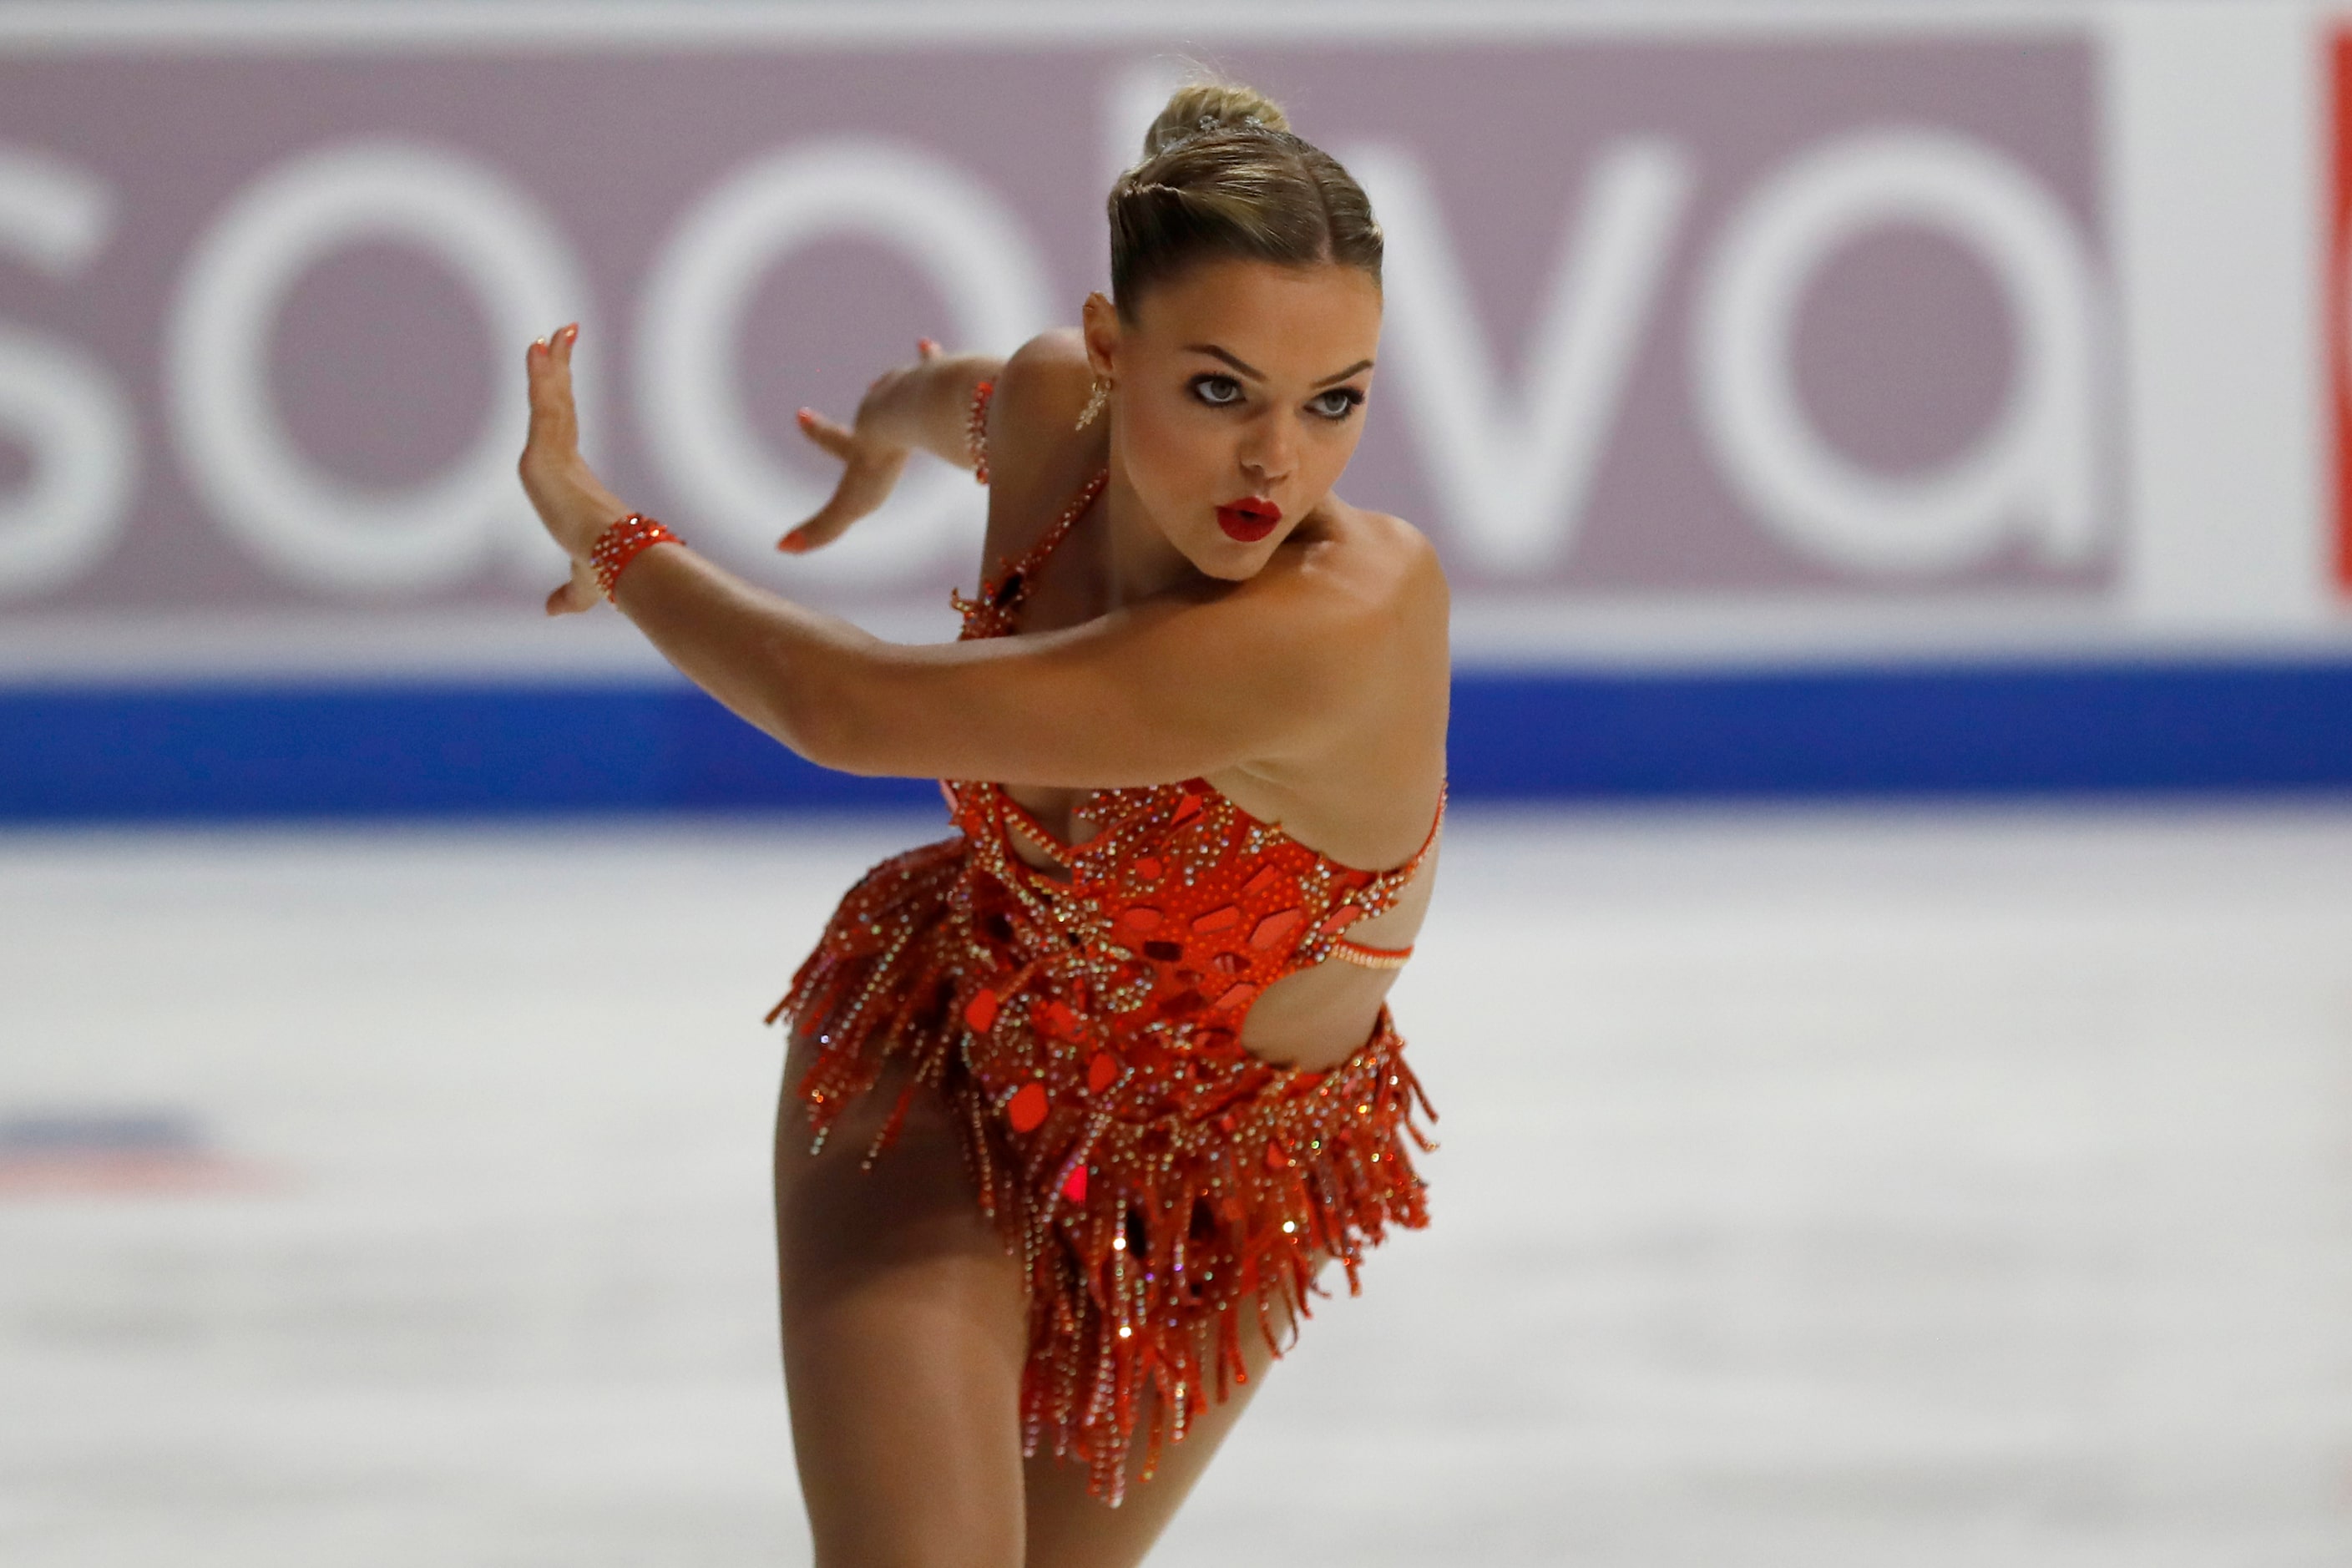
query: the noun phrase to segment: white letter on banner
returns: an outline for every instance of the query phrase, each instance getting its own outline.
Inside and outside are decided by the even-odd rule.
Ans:
[[[471,161],[401,142],[369,142],[321,151],[278,167],[244,192],[194,248],[168,337],[167,399],[190,478],[218,521],[268,563],[316,585],[364,592],[425,588],[465,575],[501,543],[543,575],[562,571],[562,557],[532,521],[514,472],[523,433],[519,393],[506,382],[475,447],[433,481],[394,494],[352,486],[322,471],[294,447],[280,426],[269,389],[266,347],[289,289],[320,258],[358,241],[419,246],[446,264],[480,302],[497,344],[496,364],[519,368],[525,344],[585,311],[586,290],[562,235],[525,195]]]
[[[1510,404],[1477,321],[1473,300],[1425,173],[1411,155],[1385,147],[1356,148],[1345,161],[1372,198],[1386,237],[1387,333],[1401,370],[1383,381],[1405,402],[1447,521],[1480,566],[1493,573],[1528,572],[1559,559],[1573,537],[1695,178],[1685,155],[1671,142],[1644,137],[1614,142],[1596,157],[1570,230],[1562,239],[1528,343],[1523,399]]]
[[[2070,216],[2032,177],[1984,146],[1939,131],[1895,129],[1844,137],[1807,154],[1759,185],[1727,223],[1701,279],[1693,341],[1696,403],[1724,475],[1768,524],[1797,545],[1850,570],[1924,573],[1959,564],[2022,532],[2052,562],[2081,561],[2097,543],[2098,435],[2095,420],[2098,301]],[[1991,268],[2012,310],[2018,360],[2005,405],[1975,447],[1936,472],[1894,477],[1859,470],[1823,442],[1802,408],[1790,377],[1793,322],[1806,286],[1827,257],[1870,230],[1901,223],[1934,227],[1969,247]]]
[[[827,238],[877,244],[913,263],[948,302],[957,341],[974,348],[1007,353],[1047,323],[1049,305],[1039,263],[1016,221],[971,177],[915,148],[847,139],[772,153],[734,173],[685,217],[654,265],[643,299],[638,331],[640,413],[655,454],[699,526],[719,530],[748,560],[772,561],[774,540],[824,502],[832,482],[800,477],[776,462],[736,395],[736,368],[742,319],[760,278],[788,253]],[[844,587],[887,587],[925,569],[940,551],[967,532],[975,506],[971,479],[959,470],[934,467],[908,479],[881,512],[825,550],[793,561],[795,576]]]
[[[0,596],[21,596],[60,586],[97,562],[116,539],[125,520],[136,464],[132,418],[125,401],[92,355],[54,339],[0,325],[0,420],[33,451],[34,475],[25,491],[0,500]],[[103,186],[86,174],[23,151],[0,150],[0,248],[59,279],[81,270],[103,247],[111,227],[111,200]]]

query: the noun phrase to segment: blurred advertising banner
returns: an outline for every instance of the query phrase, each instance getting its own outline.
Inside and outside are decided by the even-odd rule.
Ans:
[[[785,561],[769,546],[826,493],[830,468],[793,426],[803,403],[845,416],[866,382],[926,336],[995,352],[1076,313],[1106,274],[1102,196],[1170,87],[1195,65],[1263,87],[1365,181],[1391,237],[1386,329],[1366,437],[1341,493],[1416,521],[1440,542],[1455,586],[1460,657],[1475,666],[2339,647],[2346,591],[2328,516],[2345,439],[2344,185],[2313,166],[2345,68],[2329,11],[2254,0],[2236,6],[2052,5],[1920,18],[1917,7],[1779,4],[1517,18],[1371,7],[1349,28],[1233,9],[1195,17],[998,8],[341,6],[0,7],[0,672],[12,679],[232,669],[652,670],[655,661],[610,619],[548,627],[533,615],[558,566],[516,489],[521,345],[577,316],[590,455],[622,493],[732,567],[896,636],[950,636],[945,591],[974,575],[982,498],[964,475],[919,464],[890,508],[820,557]]]
[[[217,36],[144,47],[16,47],[0,71],[0,428],[12,450],[0,505],[0,616],[86,641],[287,627],[286,654],[414,626],[460,642],[532,609],[556,568],[515,489],[520,344],[578,315],[592,454],[622,492],[735,567],[877,626],[945,636],[944,590],[972,574],[981,500],[963,475],[917,468],[893,507],[825,556],[786,563],[769,546],[825,493],[827,466],[793,426],[802,403],[845,415],[866,380],[925,335],[994,351],[1075,314],[1105,273],[1101,195],[1169,86],[1193,59],[1266,89],[1367,184],[1391,237],[1388,318],[1370,429],[1342,493],[1417,521],[1440,542],[1458,591],[1465,650],[1538,656],[1610,644],[1672,649],[1685,626],[1725,652],[1769,618],[1971,638],[2115,616],[2131,529],[2125,387],[2099,38],[2081,26],[1837,34],[1816,29],[1391,37],[1250,36],[1156,48],[1151,38],[796,37],[787,22],[696,46],[595,37],[593,10],[569,33],[463,38]],[[582,636],[532,626],[550,661]]]

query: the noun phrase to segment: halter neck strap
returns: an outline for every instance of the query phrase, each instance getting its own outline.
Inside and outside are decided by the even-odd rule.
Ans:
[[[950,593],[950,602],[964,618],[964,637],[982,637],[1013,634],[1017,628],[1013,618],[1035,574],[1108,484],[1108,468],[1098,471],[1074,497],[1046,531],[1025,550],[982,582],[978,597],[967,598],[959,593]]]

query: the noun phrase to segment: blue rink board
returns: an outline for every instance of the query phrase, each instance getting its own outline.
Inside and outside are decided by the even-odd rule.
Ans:
[[[2352,662],[2238,661],[1671,672],[1460,672],[1455,679],[1450,766],[1456,798],[1531,801],[2352,790]],[[689,689],[509,684],[277,684],[210,687],[93,686],[0,689],[0,820],[27,822],[487,816],[564,812],[920,807],[939,800],[928,781],[857,779],[810,766]]]

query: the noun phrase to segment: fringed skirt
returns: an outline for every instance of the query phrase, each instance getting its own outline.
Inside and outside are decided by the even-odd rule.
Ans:
[[[1391,1226],[1425,1226],[1424,1191],[1406,1148],[1433,1149],[1412,1112],[1434,1119],[1383,1006],[1370,1038],[1339,1067],[1310,1072],[1266,1063],[1223,1037],[1124,1034],[1083,952],[1007,952],[993,910],[1004,894],[958,837],[911,850],[873,868],[847,895],[770,1019],[807,1033],[816,1057],[798,1086],[818,1147],[846,1104],[873,1086],[885,1062],[902,1058],[914,1069],[866,1160],[886,1149],[917,1093],[942,1095],[957,1124],[981,1205],[1026,1272],[1029,1346],[1021,1394],[1024,1454],[1045,1448],[1088,1468],[1090,1492],[1118,1504],[1139,1415],[1150,1407],[1142,1479],[1203,1407],[1248,1377],[1240,1349],[1244,1322],[1279,1356],[1275,1305],[1306,1317],[1320,1263],[1337,1257],[1356,1292],[1360,1262]]]

